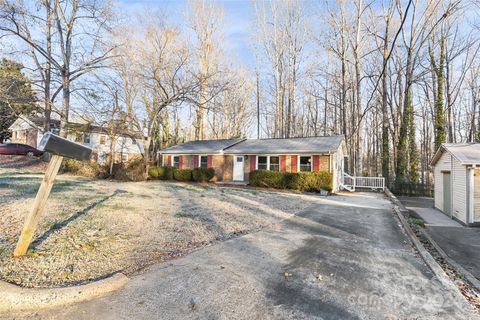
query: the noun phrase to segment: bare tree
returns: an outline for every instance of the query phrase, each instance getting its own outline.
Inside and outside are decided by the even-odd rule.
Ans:
[[[36,9],[21,2],[6,0],[1,0],[0,5],[0,31],[16,37],[28,47],[41,75],[44,84],[45,114],[48,119],[52,103],[56,95],[61,91],[62,95],[61,122],[61,134],[66,136],[66,125],[69,119],[71,87],[73,81],[96,69],[104,67],[106,62],[111,58],[112,46],[104,41],[106,33],[108,35],[111,16],[109,9],[109,4],[101,1],[71,0],[45,0],[40,3],[40,7],[45,13],[46,19],[36,15]],[[30,30],[31,21],[44,21],[44,31],[41,38],[35,38],[36,30]],[[59,84],[57,91],[50,97],[51,74],[51,68],[55,69]]]
[[[198,1],[189,1],[189,20],[196,37],[196,50],[198,62],[198,75],[199,87],[198,100],[195,101],[195,119],[193,124],[195,129],[195,140],[203,140],[205,137],[205,116],[207,108],[207,103],[214,97],[208,97],[208,93],[215,94],[215,91],[209,90],[209,81],[218,71],[218,56],[220,49],[220,35],[219,33],[223,18],[223,9],[217,5],[210,1],[204,0]]]

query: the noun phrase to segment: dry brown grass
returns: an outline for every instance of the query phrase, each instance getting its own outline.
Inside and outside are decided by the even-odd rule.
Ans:
[[[41,179],[40,175],[24,174],[4,172],[0,174],[0,229],[0,276],[5,280],[29,287],[49,287],[82,283],[120,271],[130,274],[150,264],[184,255],[196,248],[268,227],[274,227],[282,220],[312,204],[315,196],[202,185],[162,182],[114,182],[66,176],[59,176],[39,225],[34,242],[27,257],[12,258],[12,252],[25,216],[31,205]]]

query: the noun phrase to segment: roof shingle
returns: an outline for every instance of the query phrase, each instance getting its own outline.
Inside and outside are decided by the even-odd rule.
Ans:
[[[322,152],[326,153],[331,152],[335,152],[339,147],[344,138],[343,134],[333,136],[303,137],[296,138],[274,139],[248,139],[243,142],[236,145],[225,150],[224,153],[229,154],[273,154],[306,153]]]
[[[442,151],[446,151],[453,155],[457,160],[461,162],[462,165],[473,165],[480,164],[480,143],[461,143],[455,144],[442,144],[438,151],[435,154],[431,162],[433,166],[439,159],[442,153]]]
[[[182,144],[178,144],[164,149],[160,150],[160,153],[167,154],[165,153],[174,154],[210,154],[221,153],[224,149],[236,144],[244,140],[245,139],[222,139],[220,140],[208,140],[190,141]]]

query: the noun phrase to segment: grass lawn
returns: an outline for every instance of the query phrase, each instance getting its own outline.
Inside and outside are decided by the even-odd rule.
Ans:
[[[205,185],[167,182],[148,182],[130,183],[95,180],[63,175],[58,176],[27,256],[13,259],[12,253],[22,227],[24,219],[31,206],[43,175],[7,170],[2,170],[0,176],[0,278],[27,287],[52,287],[83,283],[120,271],[129,275],[151,264],[184,255],[196,248],[268,227],[274,227],[282,220],[296,213],[310,205],[315,196]]]

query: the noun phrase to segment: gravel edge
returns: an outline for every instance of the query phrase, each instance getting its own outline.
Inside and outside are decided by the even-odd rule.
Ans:
[[[116,273],[106,278],[83,285],[67,287],[47,289],[35,288],[24,288],[0,280],[0,290],[1,294],[0,303],[0,313],[20,311],[33,311],[41,309],[52,308],[90,300],[109,294],[123,287],[128,282],[129,278],[121,273]]]
[[[447,255],[443,250],[424,229],[420,229],[420,231],[427,239],[442,257],[444,259],[452,266],[460,272],[465,278],[471,286],[473,286],[476,290],[480,292],[480,281],[476,279],[473,275],[454,260]]]
[[[406,214],[408,217],[408,211],[402,203],[396,197],[390,190],[386,188],[385,191],[386,196],[390,199],[394,206],[393,210],[400,221],[403,229],[408,236],[410,240],[413,244],[422,258],[435,275],[438,280],[448,289],[452,290],[457,296],[463,300],[469,305],[471,309],[474,314],[476,313],[473,307],[466,299],[454,283],[439,264],[425,248],[415,234],[411,228],[408,222],[405,217]]]

